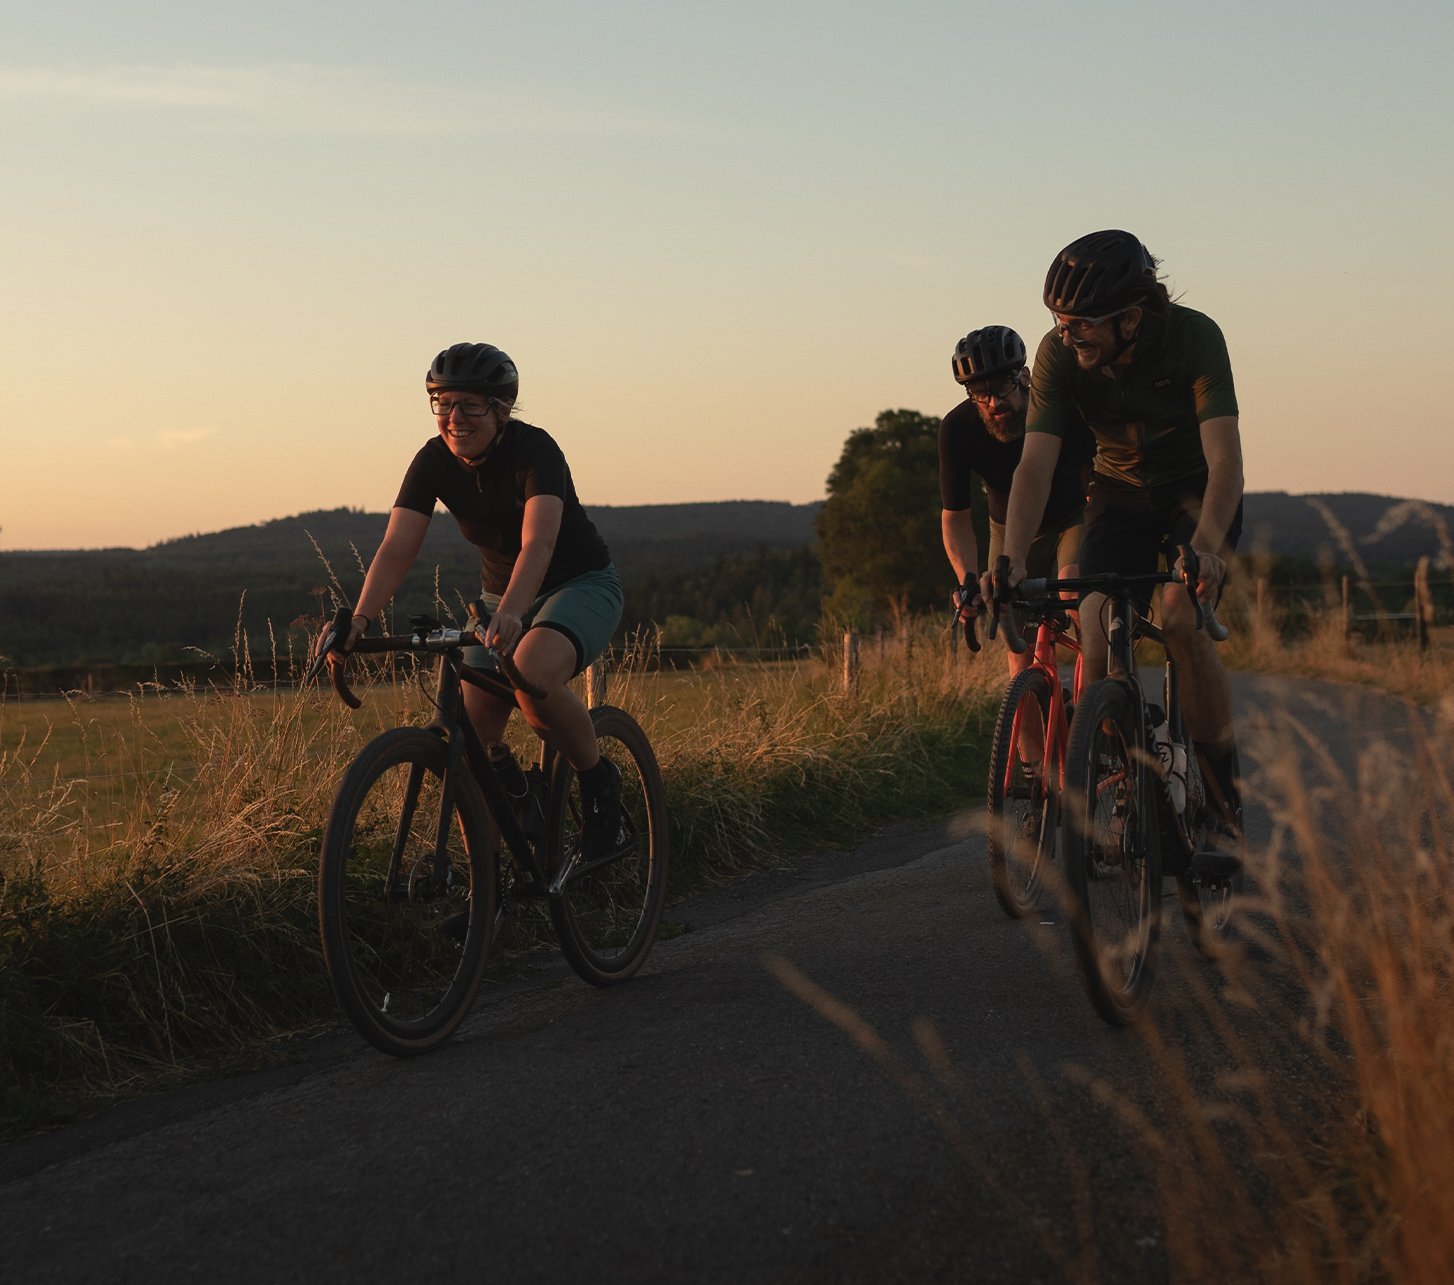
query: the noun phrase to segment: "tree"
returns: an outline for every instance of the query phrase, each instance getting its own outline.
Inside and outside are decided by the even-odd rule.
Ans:
[[[950,575],[942,549],[937,454],[938,418],[903,409],[880,412],[873,428],[854,429],[827,481],[828,496],[816,523],[825,582],[831,589],[826,608],[834,616],[863,626],[886,616],[898,628],[909,611],[945,601]]]

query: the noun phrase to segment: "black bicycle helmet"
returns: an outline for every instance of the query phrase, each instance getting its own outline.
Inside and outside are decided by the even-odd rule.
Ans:
[[[426,389],[430,392],[444,391],[475,392],[512,403],[518,395],[519,372],[512,360],[501,350],[489,344],[475,343],[458,343],[439,353],[426,375]]]
[[[1119,230],[1105,230],[1083,236],[1064,248],[1055,258],[1046,277],[1043,297],[1046,307],[1053,312],[1072,316],[1093,317],[1115,313],[1136,303],[1146,296],[1156,282],[1156,264],[1143,244],[1132,234]]]
[[[971,332],[957,343],[952,359],[952,369],[957,382],[965,386],[972,380],[980,380],[1002,374],[1017,373],[1026,364],[1027,350],[1024,342],[1015,330],[1002,326],[988,326]]]

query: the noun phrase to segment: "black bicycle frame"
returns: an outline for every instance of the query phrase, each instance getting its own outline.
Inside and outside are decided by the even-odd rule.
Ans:
[[[548,890],[545,874],[517,816],[509,794],[492,764],[463,704],[461,681],[466,682],[514,704],[514,691],[506,682],[447,655],[440,655],[435,701],[436,715],[426,726],[444,737],[448,748],[448,771],[451,775],[465,765],[480,786],[501,836],[524,879],[519,890],[528,895],[545,895]],[[453,787],[447,780],[443,803],[447,813],[453,810]],[[443,710],[457,711],[453,722],[444,716]],[[542,767],[549,766],[549,755],[542,758]]]

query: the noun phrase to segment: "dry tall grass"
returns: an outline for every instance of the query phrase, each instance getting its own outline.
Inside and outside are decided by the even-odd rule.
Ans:
[[[1127,1153],[1141,1159],[1141,1175],[1118,1172],[1109,1186],[1078,1126],[1087,1115],[1025,1069],[1026,1091],[1064,1152],[1064,1188],[1050,1192],[997,1165],[962,1124],[974,1109],[934,1030],[915,1024],[918,1063],[906,1058],[846,1006],[778,962],[781,980],[885,1069],[983,1177],[1067,1280],[1135,1279],[1442,1283],[1454,1279],[1454,713],[1445,667],[1404,658],[1433,710],[1348,695],[1330,709],[1346,726],[1352,762],[1329,747],[1338,737],[1286,710],[1268,708],[1243,733],[1244,753],[1255,768],[1248,801],[1271,817],[1271,838],[1248,854],[1254,890],[1240,917],[1237,947],[1218,967],[1196,960],[1174,924],[1165,925],[1156,998],[1141,1025],[1114,1038],[1132,1044],[1116,1071],[1088,1071],[1070,1046],[1063,1070],[1089,1103],[1118,1120]],[[1155,1222],[1155,1234],[1132,1246],[1121,1240],[1131,1207]],[[1152,1183],[1154,1199],[1137,1198],[1142,1180]],[[1065,954],[1063,938],[1041,937]]]
[[[317,847],[338,777],[365,739],[396,720],[424,721],[426,698],[405,680],[372,685],[362,714],[350,715],[323,693],[261,690],[245,678],[226,691],[156,687],[132,694],[123,711],[76,700],[37,721],[31,706],[0,705],[0,1120],[8,1129],[44,1118],[79,1091],[115,1092],[337,1016],[317,945],[314,887]],[[857,693],[847,698],[829,661],[674,677],[651,670],[639,652],[612,676],[609,698],[637,715],[654,741],[665,776],[672,833],[674,895],[785,853],[847,841],[872,824],[916,813],[943,814],[980,787],[987,698],[1000,673],[988,664],[948,666],[940,632],[926,632],[916,645],[869,657]],[[521,949],[535,944],[530,932],[512,939]]]

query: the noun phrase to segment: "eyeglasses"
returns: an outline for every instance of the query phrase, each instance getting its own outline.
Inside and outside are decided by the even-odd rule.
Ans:
[[[1005,377],[999,385],[989,388],[967,388],[968,396],[977,404],[986,404],[996,400],[1005,400],[1012,396],[1016,390],[1020,388],[1019,373]]]
[[[1094,327],[1123,314],[1127,309],[1122,309],[1111,313],[1093,317],[1077,317],[1053,313],[1056,332],[1062,336],[1069,334],[1082,338]]]
[[[448,419],[456,411],[466,418],[482,418],[493,411],[493,403],[487,402],[483,405],[472,402],[457,402],[444,400],[437,394],[430,394],[431,411],[439,417]]]

